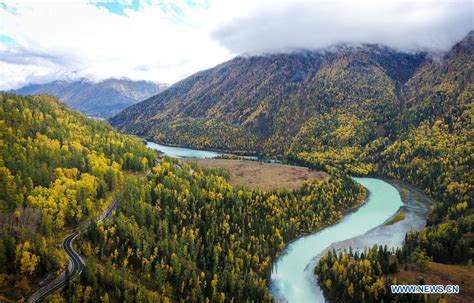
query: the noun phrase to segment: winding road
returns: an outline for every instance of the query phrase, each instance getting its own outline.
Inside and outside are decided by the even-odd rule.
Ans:
[[[68,269],[64,271],[52,281],[38,290],[28,298],[28,303],[40,302],[46,298],[49,295],[66,285],[67,280],[75,278],[79,274],[81,273],[84,268],[85,263],[79,254],[73,249],[73,242],[80,233],[77,227],[72,233],[65,237],[62,244],[63,248],[67,254],[69,259]],[[107,220],[111,218],[112,213],[116,208],[118,204],[118,199],[114,199],[103,213],[98,218],[98,222]],[[86,230],[90,226],[92,222],[87,222],[84,226]]]

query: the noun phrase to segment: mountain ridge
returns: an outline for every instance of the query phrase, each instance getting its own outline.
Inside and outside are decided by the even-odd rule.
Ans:
[[[397,85],[405,83],[408,79],[427,59],[427,53],[404,53],[384,47],[367,45],[363,47],[346,48],[342,51],[301,51],[288,54],[274,54],[250,57],[237,57],[214,67],[197,73],[177,83],[164,92],[126,109],[109,120],[112,125],[122,130],[150,138],[163,143],[183,145],[187,144],[198,148],[216,148],[226,146],[225,142],[213,142],[223,128],[232,135],[225,141],[235,141],[244,136],[249,137],[247,141],[229,145],[229,149],[253,153],[283,153],[283,150],[271,145],[270,141],[277,141],[283,130],[291,137],[296,135],[307,119],[324,108],[345,103],[360,102],[387,94],[384,98],[396,104]],[[192,135],[205,143],[200,144],[191,138],[192,129],[200,129]],[[338,91],[354,90],[343,97]],[[332,83],[338,82],[338,90],[331,88]],[[182,135],[184,139],[180,140],[173,133]],[[269,147],[258,147],[260,141]],[[386,92],[376,87],[388,87]]]
[[[95,82],[89,79],[82,78],[77,80],[57,80],[52,82],[41,84],[31,84],[16,90],[12,90],[12,92],[24,95],[37,94],[50,94],[58,98],[73,108],[78,110],[88,115],[101,118],[107,118],[130,105],[134,104],[160,92],[167,88],[167,84],[158,83],[142,80],[136,81],[125,78],[110,78]]]

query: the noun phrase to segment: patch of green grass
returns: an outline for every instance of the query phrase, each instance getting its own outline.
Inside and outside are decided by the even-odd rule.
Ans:
[[[392,218],[384,225],[392,225],[396,223],[405,219],[406,217],[406,213],[402,211],[400,211]]]

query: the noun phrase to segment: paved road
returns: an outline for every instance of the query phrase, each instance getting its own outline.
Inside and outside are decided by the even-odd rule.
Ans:
[[[40,302],[47,296],[58,289],[62,288],[66,283],[68,277],[71,279],[76,275],[81,273],[84,267],[84,263],[82,259],[73,249],[72,244],[75,239],[78,235],[78,231],[75,231],[64,239],[62,246],[68,255],[69,259],[68,271],[63,271],[60,275],[43,287],[34,293],[28,300],[28,302]]]
[[[68,278],[72,280],[77,275],[81,273],[84,268],[84,262],[80,256],[73,248],[73,243],[80,232],[76,229],[74,232],[64,238],[62,246],[69,258],[68,271],[63,271],[60,275],[43,287],[38,290],[28,299],[28,303],[40,302],[49,295],[55,291],[65,286],[66,282]],[[101,221],[110,219],[113,211],[117,207],[118,203],[118,199],[114,199],[103,213],[98,217],[98,221]],[[90,226],[91,222],[85,223],[85,228],[88,228]]]

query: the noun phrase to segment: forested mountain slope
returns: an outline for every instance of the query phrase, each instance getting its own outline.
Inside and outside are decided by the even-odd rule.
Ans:
[[[272,301],[266,281],[273,260],[286,243],[297,236],[341,220],[344,211],[360,205],[366,196],[366,190],[350,178],[333,170],[329,176],[320,180],[308,180],[301,189],[266,191],[234,187],[228,181],[228,171],[207,169],[162,158],[146,177],[143,172],[149,170],[157,155],[139,140],[117,132],[107,124],[84,116],[50,96],[28,96],[0,94],[0,229],[0,301],[23,300],[36,289],[42,280],[54,277],[66,267],[67,260],[61,245],[62,238],[81,223],[93,219],[106,208],[115,195],[119,195],[119,205],[110,222],[92,222],[92,228],[81,234],[77,248],[87,265],[78,279],[67,281],[65,289],[48,297],[50,301],[117,302],[179,302]]]
[[[78,223],[91,219],[104,210],[113,198],[113,193],[123,184],[125,171],[144,171],[155,162],[155,153],[145,147],[141,141],[117,132],[106,123],[96,121],[70,109],[53,97],[47,96],[22,97],[18,95],[0,94],[0,295],[0,301],[19,300],[26,297],[48,273],[52,278],[67,266],[67,258],[61,247],[62,238],[70,228],[75,228]]]
[[[342,47],[324,52],[299,53],[234,59],[213,69],[199,73],[177,84],[164,93],[129,108],[109,121],[118,128],[154,139],[161,142],[268,154],[274,156],[283,155],[291,160],[327,170],[335,167],[355,175],[376,175],[405,181],[423,190],[437,201],[425,229],[420,232],[408,234],[399,261],[422,260],[463,265],[474,259],[474,169],[474,77],[474,31],[470,33],[443,56],[430,58],[424,55],[402,54],[384,48],[369,46],[360,48]],[[324,286],[329,293],[337,294],[335,300],[356,301],[358,297],[373,303],[383,298],[403,302],[407,297],[388,298],[380,295],[389,293],[389,283],[384,274],[387,252],[378,248],[373,253],[363,281],[356,272],[353,281],[344,278],[329,267],[335,262],[334,256],[329,256],[318,270],[320,275],[334,278]],[[341,258],[351,266],[355,266],[359,257],[347,253]],[[412,297],[413,301],[424,299]]]
[[[167,85],[146,81],[136,81],[124,79],[115,79],[111,78],[95,83],[86,79],[74,81],[58,81],[42,84],[33,84],[26,86],[14,91],[16,93],[24,95],[41,94],[46,94],[53,95],[73,108],[78,110],[88,115],[101,118],[107,118],[119,112],[128,106],[144,100],[166,89]]]
[[[354,46],[342,46],[322,51],[304,51],[287,54],[267,55],[255,57],[239,57],[208,70],[200,72],[174,85],[164,92],[145,101],[132,106],[110,119],[111,124],[119,129],[151,138],[159,142],[257,153],[282,154],[286,152],[293,139],[307,122],[318,114],[354,106],[362,106],[373,118],[373,122],[381,125],[393,116],[403,105],[404,84],[425,60],[427,54],[421,53],[411,54],[398,52],[388,48],[374,45]]]

